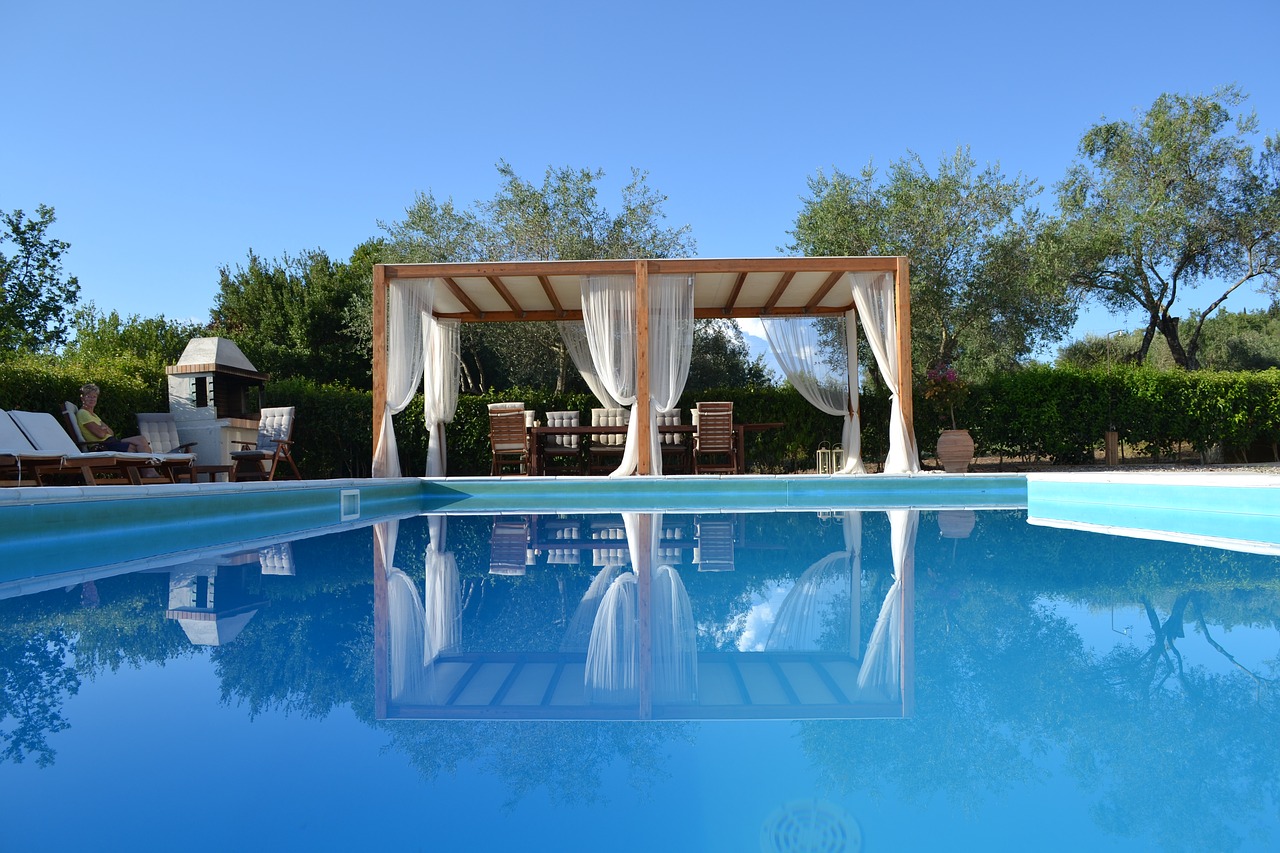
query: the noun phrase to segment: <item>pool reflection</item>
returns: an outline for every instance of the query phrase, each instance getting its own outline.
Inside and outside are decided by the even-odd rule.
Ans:
[[[463,643],[463,610],[457,560],[448,545],[448,516],[430,516],[420,582],[396,563],[399,522],[380,522],[375,531],[375,661],[377,715],[384,719],[671,719],[824,719],[906,717],[913,698],[912,579],[919,510],[887,510],[892,548],[887,573],[891,579],[867,639],[861,631],[863,585],[862,510],[828,513],[824,521],[839,528],[838,547],[811,562],[789,587],[758,649],[700,649],[694,610],[684,578],[692,573],[732,573],[747,524],[741,514],[674,515],[659,513],[626,513],[600,516],[494,517],[488,539],[487,572],[499,581],[523,579],[529,571],[591,574],[568,619],[551,609],[542,615],[560,638],[555,648],[534,649],[516,635],[509,648],[467,649]],[[756,553],[780,542],[743,545]]]
[[[781,804],[825,797],[857,815],[867,838],[892,839],[905,849],[1022,849],[1027,843],[1063,849],[1274,850],[1280,772],[1278,670],[1280,558],[1027,524],[1023,511],[943,511],[543,516],[411,516],[395,524],[281,541],[255,541],[183,562],[172,557],[44,575],[0,586],[0,792],[12,806],[5,841],[29,850],[64,816],[67,791],[93,790],[75,806],[92,838],[78,848],[116,847],[147,834],[146,821],[190,806],[190,788],[154,784],[173,772],[175,749],[198,731],[203,783],[273,807],[285,846],[299,844],[300,816],[385,789],[403,797],[383,824],[395,843],[420,843],[424,801],[442,849],[498,849],[545,835],[568,849],[593,849],[606,822],[623,849],[749,849],[760,826]],[[246,835],[259,829],[261,811],[227,809],[223,828]],[[315,819],[306,843],[333,847],[334,821]],[[349,847],[367,843],[370,821],[348,816]],[[203,642],[181,620],[200,617],[217,628]]]

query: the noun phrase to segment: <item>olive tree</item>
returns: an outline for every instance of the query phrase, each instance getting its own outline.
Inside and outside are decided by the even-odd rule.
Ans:
[[[855,176],[836,169],[830,175],[820,172],[808,180],[809,193],[797,217],[789,250],[810,255],[904,255],[910,259],[913,360],[919,366],[955,362],[971,373],[983,374],[1015,364],[1042,343],[1060,340],[1073,323],[1076,307],[1064,282],[1051,274],[1039,255],[1038,237],[1044,223],[1031,202],[1040,189],[1034,179],[1004,176],[998,164],[980,169],[967,148],[960,148],[931,172],[916,153],[892,163],[883,178],[869,165]]]
[[[633,169],[630,182],[623,188],[620,210],[612,214],[599,202],[599,185],[604,171],[567,168],[548,168],[540,186],[520,177],[510,165],[502,161],[496,166],[502,183],[494,197],[460,210],[451,199],[440,203],[431,193],[419,194],[403,220],[382,225],[388,234],[388,259],[403,262],[454,262],[676,257],[690,254],[694,248],[688,226],[665,228],[663,206],[666,198],[648,185],[646,173]],[[572,362],[553,323],[465,323],[462,337],[463,387],[473,393],[516,386],[554,387],[557,392],[586,389],[572,369]]]
[[[1247,96],[1231,85],[1206,96],[1163,94],[1134,121],[1103,121],[1086,131],[1079,146],[1081,157],[1057,188],[1063,223],[1056,235],[1074,284],[1114,311],[1140,310],[1146,319],[1143,337],[1130,359],[1142,362],[1156,333],[1162,334],[1177,365],[1190,369],[1198,367],[1204,322],[1233,293],[1251,280],[1275,288],[1280,268],[1280,136],[1265,138],[1257,155],[1249,141],[1259,126],[1255,114],[1237,111]],[[1181,324],[1177,306],[1199,287],[1210,288],[1189,330]]]

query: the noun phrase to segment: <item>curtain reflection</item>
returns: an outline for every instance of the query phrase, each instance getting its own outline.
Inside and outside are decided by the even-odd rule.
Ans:
[[[390,688],[392,701],[412,704],[439,701],[433,694],[430,665],[436,658],[457,648],[460,642],[461,599],[458,572],[454,554],[446,549],[447,517],[434,515],[428,519],[430,535],[425,557],[425,597],[420,597],[417,585],[405,572],[393,565],[399,526],[398,520],[375,524],[374,537],[386,572],[388,612],[390,624]]]
[[[858,684],[860,688],[878,691],[884,698],[892,698],[900,694],[902,686],[903,594],[904,579],[914,566],[914,552],[919,521],[919,510],[892,510],[887,513],[889,517],[894,580],[883,603],[858,675]]]
[[[766,649],[772,651],[814,651],[832,646],[833,642],[822,643],[824,630],[836,634],[834,621],[840,617],[841,608],[850,608],[850,601],[841,601],[842,594],[847,593],[852,601],[854,586],[861,574],[861,512],[849,511],[841,514],[845,549],[830,554],[810,566],[787,594],[765,644]],[[856,632],[850,631],[852,643],[857,643]],[[838,633],[844,634],[842,625]]]

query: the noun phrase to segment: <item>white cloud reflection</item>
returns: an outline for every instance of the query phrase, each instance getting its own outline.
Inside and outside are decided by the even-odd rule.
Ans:
[[[782,584],[778,584],[752,595],[752,603],[746,615],[744,629],[737,642],[737,649],[742,652],[755,651],[763,651],[783,602],[794,585],[793,580]]]

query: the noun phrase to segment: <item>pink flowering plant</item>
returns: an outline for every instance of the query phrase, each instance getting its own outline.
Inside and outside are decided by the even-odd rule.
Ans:
[[[945,423],[944,414],[948,416],[951,424],[951,429],[956,429],[955,408],[962,405],[968,397],[969,387],[959,376],[955,368],[941,361],[926,372],[925,398],[933,402],[939,409],[939,419]]]

